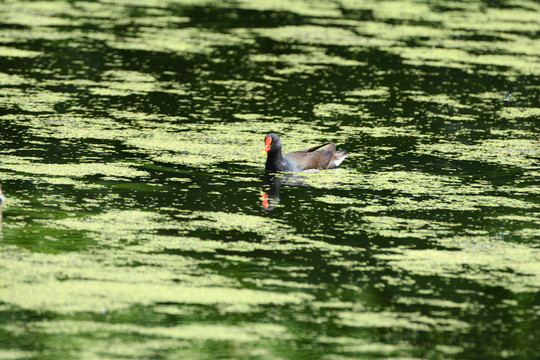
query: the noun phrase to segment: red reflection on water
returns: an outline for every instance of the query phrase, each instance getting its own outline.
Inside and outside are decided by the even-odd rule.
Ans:
[[[268,194],[265,192],[261,190],[262,205],[264,209],[267,209],[269,206],[268,198]]]

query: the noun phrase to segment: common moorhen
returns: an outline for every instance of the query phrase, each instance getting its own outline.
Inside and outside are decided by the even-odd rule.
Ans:
[[[282,143],[280,138],[277,134],[271,133],[265,136],[265,145],[264,150],[267,154],[266,171],[272,172],[281,171],[297,171],[331,169],[337,167],[350,153],[343,151],[336,151],[336,147],[334,143],[328,143],[303,150],[282,154]]]

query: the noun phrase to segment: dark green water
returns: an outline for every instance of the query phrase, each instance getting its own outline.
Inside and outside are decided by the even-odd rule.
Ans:
[[[380,1],[245,1],[216,3],[201,1],[6,1],[0,3],[0,183],[5,194],[0,235],[0,359],[540,359],[539,137],[540,7],[535,1],[460,2]],[[285,152],[332,141],[351,154],[338,169],[291,176],[268,183],[264,173],[263,139],[268,131],[281,134]],[[270,194],[270,209],[263,209],[261,189]]]

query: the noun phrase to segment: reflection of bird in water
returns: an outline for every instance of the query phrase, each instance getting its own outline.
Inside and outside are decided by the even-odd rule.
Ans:
[[[275,209],[279,203],[280,197],[280,189],[283,184],[291,186],[308,186],[305,182],[304,177],[295,173],[280,173],[278,174],[266,172],[265,175],[265,185],[261,191],[262,207],[266,210],[270,211]]]
[[[271,174],[267,172],[265,175],[265,185],[262,191],[261,189],[262,205],[263,209],[270,211],[275,209],[279,201],[280,191],[280,187],[284,179],[284,178],[275,174]]]
[[[264,150],[267,154],[266,171],[293,171],[316,170],[331,169],[337,167],[350,153],[343,151],[337,151],[334,143],[328,143],[307,149],[282,154],[282,145],[280,137],[276,134],[271,133],[265,136],[265,145]]]

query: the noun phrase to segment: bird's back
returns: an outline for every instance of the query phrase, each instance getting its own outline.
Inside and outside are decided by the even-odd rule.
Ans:
[[[312,169],[327,169],[331,167],[333,157],[336,152],[336,147],[334,143],[328,143],[307,149],[287,153],[283,155],[286,161],[294,165],[296,171]]]

